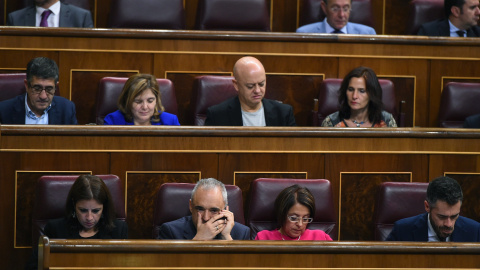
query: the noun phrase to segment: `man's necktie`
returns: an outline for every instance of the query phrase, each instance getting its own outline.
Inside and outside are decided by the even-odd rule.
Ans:
[[[455,32],[457,33],[459,37],[465,37],[465,31],[463,30],[459,30]]]
[[[342,34],[344,33],[340,30],[336,29],[331,33],[338,34]]]
[[[41,18],[40,27],[48,27],[48,23],[47,20],[49,16],[52,12],[53,11],[47,10],[46,10],[41,14]]]

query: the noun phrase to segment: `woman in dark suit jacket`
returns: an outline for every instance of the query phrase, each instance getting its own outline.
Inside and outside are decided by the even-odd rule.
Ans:
[[[66,213],[65,217],[49,221],[44,228],[44,234],[50,238],[71,239],[128,239],[128,231],[127,224],[122,221],[116,220],[114,205],[111,195],[107,187],[101,178],[91,175],[81,175],[76,179],[69,192],[66,203]],[[34,249],[32,257],[25,269],[37,269],[38,251]]]

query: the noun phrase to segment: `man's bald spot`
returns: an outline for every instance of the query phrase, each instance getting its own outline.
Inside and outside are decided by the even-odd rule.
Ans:
[[[259,60],[254,57],[248,56],[239,59],[235,64],[233,70],[233,74],[235,78],[235,80],[239,81],[239,73],[241,73],[249,69],[246,68],[250,67],[257,68],[263,70],[264,73],[265,71],[263,65]]]

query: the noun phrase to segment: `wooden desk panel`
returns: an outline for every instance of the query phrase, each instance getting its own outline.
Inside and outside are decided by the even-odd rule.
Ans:
[[[476,268],[480,267],[478,259],[480,252],[480,244],[466,243],[418,243],[406,242],[402,243],[374,242],[328,242],[308,241],[290,242],[276,241],[235,241],[231,242],[221,241],[140,241],[136,240],[122,241],[115,241],[103,240],[98,241],[76,240],[61,240],[44,238],[42,243],[43,257],[42,265],[56,269],[70,269],[74,267],[94,269],[138,269],[142,267],[150,269],[285,269],[336,269],[340,268],[371,269],[392,269],[431,268],[445,269],[452,268]]]

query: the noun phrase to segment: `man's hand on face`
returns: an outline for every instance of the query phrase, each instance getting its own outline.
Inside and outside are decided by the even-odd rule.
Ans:
[[[221,235],[224,240],[233,240],[231,236],[231,232],[233,228],[234,224],[234,214],[228,210],[228,206],[227,205],[227,210],[222,210],[218,216],[223,216],[221,217],[226,219],[221,219],[219,220],[224,222],[224,228],[221,232]],[[215,218],[219,219],[216,217],[215,217]]]
[[[222,214],[218,214],[218,215],[213,217],[209,220],[207,222],[203,223],[201,214],[197,211],[197,233],[193,240],[213,240],[217,234],[221,233],[223,231],[226,226],[225,221],[222,219],[218,219],[222,217]]]

